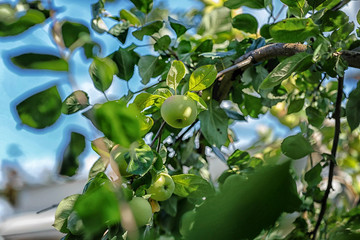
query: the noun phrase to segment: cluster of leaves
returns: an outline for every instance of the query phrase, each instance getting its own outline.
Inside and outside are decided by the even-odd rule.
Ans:
[[[25,52],[10,58],[16,66],[27,69],[44,69],[58,71],[69,71],[68,63],[75,49],[83,49],[85,57],[93,60],[88,71],[94,87],[105,95],[113,81],[130,81],[138,68],[141,84],[155,83],[139,92],[130,92],[119,99],[90,105],[88,93],[80,89],[62,99],[55,85],[28,98],[17,104],[16,109],[22,123],[36,129],[45,128],[55,123],[61,114],[65,115],[82,113],[104,136],[91,142],[92,148],[100,156],[89,172],[89,179],[82,193],[65,198],[58,207],[54,227],[67,235],[63,239],[257,239],[308,239],[310,234],[315,240],[316,232],[311,232],[324,216],[317,218],[329,199],[321,186],[323,170],[337,162],[341,173],[349,173],[355,179],[359,172],[359,162],[360,84],[347,96],[343,96],[341,81],[348,64],[341,56],[341,52],[356,49],[359,45],[359,31],[344,12],[338,9],[342,2],[338,0],[280,0],[287,10],[286,18],[278,21],[271,0],[229,0],[221,4],[204,1],[206,7],[180,21],[165,15],[163,9],[153,8],[153,0],[131,0],[135,7],[130,10],[120,9],[117,16],[110,15],[105,9],[105,0],[100,0],[92,5],[92,30],[80,23],[53,19],[52,35],[61,53],[48,54]],[[300,132],[281,141],[268,142],[264,138],[246,151],[237,150],[229,153],[227,147],[233,146],[233,133],[229,125],[247,118],[257,118],[269,111],[279,118],[280,122],[292,128],[300,125]],[[320,239],[358,239],[359,213],[357,206],[350,211],[356,197],[345,201],[334,201],[335,207],[342,203],[342,208],[330,208],[326,215],[327,223],[321,225]],[[21,17],[17,17],[16,9],[4,3],[0,7],[0,28],[0,36],[10,36],[18,34],[50,17],[39,2],[31,2]],[[164,124],[160,114],[161,104],[173,94],[186,95],[196,101],[199,112],[196,122],[186,129],[176,129]],[[274,43],[298,43],[307,49],[296,54],[275,54],[271,52],[258,63],[251,62],[243,68],[229,71],[241,56]],[[135,230],[125,222],[129,215],[127,204],[135,196],[147,198],[152,205],[153,219],[147,226]],[[75,175],[79,165],[78,158],[85,148],[85,138],[80,134],[74,132],[64,154],[60,175]],[[169,172],[175,184],[175,191],[171,198],[160,203],[153,201],[146,191],[160,172]],[[110,34],[119,40],[119,48],[107,56],[101,56],[100,45],[93,40],[92,31],[102,34]],[[209,151],[229,166],[215,182],[211,180],[208,168]],[[128,177],[121,176],[110,154],[115,145],[121,146],[126,158]],[[350,138],[340,137],[338,160],[334,153],[328,154],[338,133],[332,121],[327,119],[334,117],[348,120],[341,127]],[[256,9],[266,9],[269,13],[269,21],[259,28],[256,18],[250,14],[234,11],[243,6]],[[182,216],[190,210],[197,212],[191,227],[185,235],[181,229]],[[134,39],[151,43],[152,54],[140,55],[134,50],[144,46],[129,43]],[[347,97],[346,105],[338,113],[335,105]],[[201,21],[198,27],[190,27],[199,16]],[[116,23],[109,29],[105,22],[110,20]],[[298,212],[297,217],[288,220],[291,212]],[[306,168],[297,166],[298,161],[305,163]],[[354,191],[356,196],[360,189],[358,185]],[[143,140],[152,137],[150,143]]]

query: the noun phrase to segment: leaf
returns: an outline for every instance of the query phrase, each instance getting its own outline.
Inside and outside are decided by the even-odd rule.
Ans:
[[[269,74],[264,80],[260,86],[260,89],[267,89],[272,88],[278,85],[284,80],[291,76],[292,73],[304,66],[312,64],[312,55],[305,52],[301,52],[303,53],[299,53],[287,58],[278,64]]]
[[[172,29],[174,30],[178,38],[186,32],[186,31],[191,27],[187,26],[181,22],[172,18],[169,16],[168,15],[168,20]]]
[[[9,22],[3,21],[2,22],[0,18],[0,37],[11,36],[17,35],[24,32],[25,31],[32,27],[45,21],[46,18],[44,14],[40,11],[33,9],[29,9],[27,12],[18,19],[14,21]],[[8,8],[3,10],[6,12],[10,10],[11,12],[12,8]],[[4,12],[1,13],[4,14]]]
[[[251,8],[260,9],[265,7],[264,2],[264,0],[229,0],[225,2],[224,5],[225,6],[231,9],[236,9],[242,7],[240,6],[245,6]]]
[[[97,89],[102,92],[104,92],[111,86],[113,79],[113,77],[118,71],[116,64],[109,58],[98,58],[96,57],[90,65],[89,69],[89,73],[95,87]]]
[[[311,7],[315,9],[317,7],[321,4],[327,0],[306,0]]]
[[[133,75],[135,66],[138,62],[139,61],[139,57],[137,53],[132,50],[128,49],[125,49],[120,47],[117,51],[113,52],[109,57],[116,63],[118,70],[117,76],[121,79],[126,80],[126,81],[130,80]]]
[[[189,82],[189,90],[192,91],[198,91],[203,90],[211,86],[215,80],[217,75],[217,71],[215,66],[213,65],[206,65],[198,68],[191,74]]]
[[[182,61],[174,60],[171,64],[170,70],[169,71],[167,75],[166,82],[167,86],[168,86],[176,91],[176,89],[179,84],[179,83],[184,77],[186,73],[185,65],[184,65]]]
[[[223,186],[223,191],[214,197],[206,199],[201,206],[197,208],[195,220],[193,227],[190,231],[187,239],[191,240],[206,239],[254,239],[262,230],[269,229],[276,221],[283,212],[293,212],[299,209],[301,202],[296,191],[296,185],[289,172],[290,166],[290,161],[281,165],[262,167],[257,170],[254,174],[248,175],[248,180],[235,175],[233,181],[226,181]]]
[[[340,11],[326,11],[322,18],[320,19],[321,23],[321,27],[322,31],[327,32],[335,30],[340,27],[349,22],[349,18],[344,12]]]
[[[64,22],[63,22],[61,27],[63,40],[66,47],[68,48],[76,42],[81,36],[85,34],[89,35],[90,33],[89,29],[86,26],[79,23],[67,21],[66,21]]]
[[[157,40],[155,44],[154,45],[154,50],[157,51],[161,50],[163,51],[168,50],[169,46],[171,42],[171,38],[167,35],[164,36]]]
[[[226,114],[222,108],[221,110],[219,103],[212,99],[208,106],[208,110],[204,111],[199,114],[199,118],[201,122],[201,131],[204,135],[206,139],[210,144],[215,146],[220,147],[227,141],[228,137],[227,133],[228,123],[228,118]]]
[[[152,10],[153,4],[153,0],[131,0],[131,1],[136,7],[138,9],[142,12],[146,14],[150,12]]]
[[[284,155],[293,159],[299,159],[304,157],[313,152],[313,149],[308,140],[306,139],[299,133],[299,134],[291,136],[285,138],[281,144],[281,151],[282,151]]]
[[[112,27],[108,32],[110,34],[117,38],[120,42],[124,44],[126,41],[127,36],[128,32],[128,30],[130,26],[129,22],[120,22]]]
[[[306,173],[304,178],[306,182],[307,182],[309,187],[316,187],[322,180],[321,174],[322,168],[321,164],[319,163],[318,163],[311,169],[307,172]]]
[[[78,90],[72,93],[63,101],[61,110],[63,114],[72,114],[84,109],[90,105],[89,102],[89,97],[87,93],[81,90]]]
[[[299,42],[303,42],[309,37],[317,35],[319,32],[319,27],[314,23],[312,19],[309,18],[305,19],[292,18],[288,18],[281,21],[270,26],[270,34],[276,42],[284,42],[288,43]]]
[[[256,19],[253,15],[249,14],[239,14],[233,18],[232,25],[235,28],[241,30],[245,32],[252,33],[257,33],[258,23]]]
[[[360,10],[359,10],[356,16],[356,18],[359,25],[360,23]]]
[[[163,102],[164,102],[166,98],[162,96],[158,95],[154,95],[149,93],[141,93],[137,95],[133,102],[140,112],[141,111],[142,111],[148,107],[155,105],[159,106],[160,107]]]
[[[145,175],[150,169],[151,168],[154,161],[155,160],[154,155],[149,145],[145,144],[141,144],[141,145],[134,148],[130,149],[129,153],[130,155],[130,160],[128,164],[127,172],[138,175]]]
[[[17,104],[16,109],[19,116],[23,124],[25,124],[33,128],[42,129],[51,125],[55,123],[61,114],[61,108],[62,104],[60,96],[56,86],[54,86],[41,92],[37,93]]]
[[[359,125],[360,123],[360,84],[358,84],[356,88],[349,94],[348,100],[346,104],[346,113],[347,121],[350,127],[351,131],[355,130]]]
[[[54,225],[53,223],[54,228],[63,233],[68,233],[69,231],[67,228],[67,220],[69,216],[73,210],[74,205],[78,198],[79,198],[80,194],[73,194],[63,199],[59,204],[56,210]]]
[[[25,53],[11,58],[11,61],[17,66],[24,69],[43,69],[57,71],[68,71],[68,65],[67,61],[57,56],[48,54],[29,53]]]
[[[203,36],[203,37],[207,36],[211,38],[215,35],[227,34],[232,31],[232,26],[231,21],[232,23],[231,13],[230,9],[229,9],[225,7],[220,7],[218,8],[214,8],[210,13],[206,14],[203,16],[197,33]]]
[[[93,165],[90,170],[89,172],[88,179],[94,178],[98,173],[105,172],[109,163],[109,158],[105,159],[107,158],[100,157]]]
[[[105,183],[94,191],[89,191],[79,197],[74,206],[74,208],[79,217],[83,222],[85,235],[84,239],[90,239],[94,236],[102,232],[109,226],[119,223],[120,221],[119,201],[114,192],[113,188],[111,187],[111,183]]]
[[[142,81],[141,79],[142,84],[147,84],[150,80],[153,75],[156,65],[158,61],[158,57],[157,57],[150,55],[143,55],[145,56],[141,56],[139,61],[138,64],[139,73],[142,79]]]
[[[294,99],[293,101],[292,99],[288,108],[287,114],[290,114],[298,112],[303,108],[305,99]]]
[[[140,26],[141,24],[141,22],[136,15],[135,15],[131,12],[125,9],[122,9],[120,12],[120,18],[123,19],[127,20],[129,23],[135,26]]]
[[[191,174],[181,174],[177,175],[173,175],[172,178],[174,180],[175,186],[174,194],[179,195],[177,196],[183,197],[200,198],[212,196],[214,194],[214,190],[212,186],[210,185],[208,181],[199,176]]]
[[[143,40],[143,38],[145,35],[149,36],[153,35],[153,34],[158,32],[163,26],[163,22],[161,21],[152,21],[154,22],[150,22],[144,25],[136,31],[132,32],[133,36],[139,40]]]
[[[317,109],[313,107],[307,107],[306,109],[306,113],[309,123],[314,126],[320,128],[325,118],[324,114],[323,114]]]
[[[71,138],[69,143],[65,150],[64,149],[61,165],[59,172],[60,175],[71,176],[75,175],[79,167],[79,160],[78,158],[80,154],[84,151],[85,147],[85,138],[84,136],[80,134],[75,132],[71,132]]]
[[[111,141],[103,136],[92,141],[91,144],[92,149],[103,158],[107,160],[110,156],[110,152],[112,148],[113,148],[115,144]]]
[[[190,97],[191,98],[196,101],[197,105],[197,107],[201,110],[207,110],[207,105],[203,99],[198,95],[192,92],[187,92],[185,95]],[[199,110],[198,112],[200,112]]]
[[[141,137],[140,128],[140,121],[138,117],[139,114],[136,108],[129,106],[128,108],[125,103],[121,101],[110,101],[98,106],[94,106],[94,115],[96,123],[96,127],[104,133],[104,135],[112,141],[119,144],[124,147],[129,147],[131,143],[137,140]]]

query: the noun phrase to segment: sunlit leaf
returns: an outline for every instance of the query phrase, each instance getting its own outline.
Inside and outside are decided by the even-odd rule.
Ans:
[[[264,2],[263,0],[229,0],[225,2],[224,5],[225,6],[231,9],[236,9],[242,7],[240,6],[245,6],[251,8],[260,9],[265,7]]]
[[[113,77],[118,71],[116,64],[109,58],[94,58],[94,59],[89,68],[89,73],[94,85],[96,89],[103,92],[107,90],[111,85],[113,80]]]
[[[141,22],[136,15],[135,15],[131,12],[125,9],[122,9],[120,12],[120,18],[123,19],[127,20],[130,23],[135,26],[140,26],[141,24]]]
[[[149,145],[145,144],[140,144],[140,145],[135,147],[135,148],[130,149],[129,153],[130,157],[130,162],[129,160],[127,171],[130,173],[139,175],[143,175],[149,171],[155,159],[154,157],[155,157]]]
[[[65,114],[72,114],[77,112],[89,106],[89,97],[87,93],[81,90],[78,90],[72,93],[63,101],[61,111]]]
[[[208,181],[199,176],[191,174],[181,174],[177,175],[173,175],[172,178],[174,180],[175,186],[174,194],[183,197],[201,198],[210,196],[214,194],[214,190]]]
[[[217,75],[217,71],[215,66],[213,65],[206,65],[198,68],[191,74],[189,82],[189,90],[192,91],[198,91],[203,90],[211,86],[215,80]]]
[[[106,158],[100,157],[93,165],[90,170],[89,172],[88,179],[94,178],[97,174],[101,172],[105,172],[106,169],[109,163],[109,158]]]
[[[128,32],[128,30],[130,26],[129,22],[120,22],[112,27],[108,32],[110,34],[117,38],[120,42],[124,44],[126,41],[127,36]]]
[[[67,220],[72,211],[73,211],[74,205],[80,195],[81,194],[73,194],[63,199],[59,204],[56,210],[54,225],[53,223],[54,228],[63,233],[68,233],[69,231],[67,228]]]
[[[186,73],[185,65],[180,61],[176,60],[174,60],[171,65],[170,69],[167,75],[166,82],[167,86],[168,86],[176,91],[176,89],[179,84],[179,83],[184,77]]]
[[[34,128],[42,129],[51,125],[54,124],[61,114],[61,109],[62,105],[61,98],[57,89],[56,85],[41,92],[35,94],[19,103],[16,107],[17,112],[22,122],[22,123]]]

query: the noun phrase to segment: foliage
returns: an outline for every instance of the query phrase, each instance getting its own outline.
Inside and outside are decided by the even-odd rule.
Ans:
[[[89,74],[95,89],[103,93],[107,101],[91,104],[86,89],[76,90],[62,97],[57,90],[58,86],[53,86],[23,100],[15,106],[21,123],[36,129],[42,129],[54,124],[61,115],[81,114],[93,124],[94,132],[100,131],[103,136],[92,140],[91,145],[99,157],[90,170],[88,182],[82,194],[69,196],[60,203],[56,212],[54,227],[65,235],[63,239],[307,239],[359,239],[360,210],[358,206],[360,145],[359,125],[360,119],[360,84],[347,97],[343,91],[344,74],[349,66],[359,67],[359,31],[342,10],[342,1],[335,0],[319,1],[314,0],[280,1],[287,13],[283,20],[275,16],[273,1],[229,0],[225,2],[204,0],[204,8],[185,15],[170,16],[152,0],[131,0],[132,9],[117,9],[118,15],[107,14],[105,0],[101,0],[91,5],[93,18],[89,28],[81,23],[60,19],[55,14],[57,10],[48,5],[43,6],[40,1],[22,2],[24,13],[9,4],[0,4],[0,37],[18,35],[51,17],[52,28],[49,33],[58,48],[45,54],[22,50],[21,54],[11,57],[12,63],[20,68],[71,72],[70,63],[76,49],[81,49],[85,58],[90,59]],[[260,117],[268,112],[278,118],[281,123],[297,132],[283,139],[271,139],[271,132],[260,134],[259,140],[246,150],[234,149],[234,137],[239,138],[230,127],[232,123]],[[167,125],[161,117],[160,110],[165,100],[174,95],[185,95],[196,102],[199,114],[193,123],[182,130]],[[79,166],[78,157],[85,150],[86,139],[80,133],[72,132],[69,144],[64,151],[60,174],[68,176],[75,175]],[[155,201],[148,190],[161,173],[169,174],[175,186],[171,197],[163,201]],[[106,92],[116,80],[128,82],[136,78],[143,89],[136,92],[130,91],[119,99],[108,100]],[[128,206],[135,197],[142,197],[152,206],[152,219],[144,226],[137,227],[140,212]],[[95,32],[99,34],[108,34],[119,40],[119,48],[106,56],[95,50],[100,47],[93,36]],[[215,181],[210,176],[208,163],[215,156],[229,167]],[[267,10],[269,14],[268,23],[260,26],[254,15],[236,10],[242,7]],[[149,43],[150,54],[139,54],[137,50],[144,47],[142,43]],[[126,172],[114,158],[120,153]],[[338,186],[334,195],[330,195],[333,187]],[[191,217],[181,220],[190,211]],[[125,178],[120,171],[129,173]],[[201,19],[197,28],[194,23]]]

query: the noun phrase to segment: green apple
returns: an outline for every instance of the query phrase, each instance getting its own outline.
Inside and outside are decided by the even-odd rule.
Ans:
[[[187,236],[190,231],[193,227],[195,220],[195,215],[196,215],[195,211],[191,210],[183,214],[180,220],[180,225],[179,230],[181,235],[183,236]]]
[[[161,174],[157,175],[155,180],[150,187],[150,188],[147,189],[147,193],[151,194],[151,198],[158,201],[164,201],[170,198],[173,193],[175,189],[175,185],[173,180],[170,175],[169,175],[165,173],[159,173]]]
[[[194,100],[186,96],[182,95],[175,95],[170,97],[165,100],[161,107],[161,115],[165,122],[171,126],[175,128],[183,128],[193,123],[197,116],[197,108],[196,104]]]
[[[141,197],[135,197],[129,202],[129,206],[132,212],[136,223],[138,227],[141,227],[147,224],[150,220],[152,216],[152,209],[150,204],[148,201]]]
[[[126,151],[125,153],[123,149],[121,149],[118,145],[114,147],[110,153],[111,163],[111,165],[114,171],[117,172],[116,166],[113,165],[116,163],[121,176],[124,177],[128,177],[134,175],[131,173],[127,172],[128,163],[126,162],[125,157]]]

